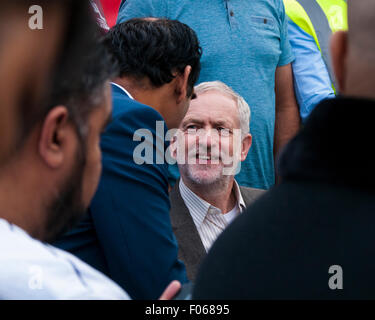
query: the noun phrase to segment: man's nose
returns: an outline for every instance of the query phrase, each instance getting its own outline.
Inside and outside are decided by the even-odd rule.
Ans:
[[[202,130],[200,134],[198,136],[199,141],[198,141],[200,145],[205,145],[210,148],[214,144],[218,141],[219,135],[216,129],[208,128],[203,130]]]

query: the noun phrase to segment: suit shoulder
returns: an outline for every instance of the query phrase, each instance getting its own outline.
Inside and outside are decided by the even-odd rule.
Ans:
[[[121,132],[131,132],[133,135],[135,131],[141,129],[145,129],[149,131],[154,135],[156,134],[157,124],[162,122],[162,127],[167,130],[164,120],[159,112],[151,107],[130,99],[126,97],[114,97],[113,102],[112,121],[108,126],[106,130],[107,134],[113,133],[118,131]]]
[[[116,120],[117,118],[121,118],[125,116],[136,115],[142,115],[142,117],[152,117],[158,120],[163,120],[161,114],[153,108],[147,105],[146,105],[122,95],[114,94],[113,97],[113,120]]]
[[[243,198],[247,206],[254,202],[256,200],[264,194],[265,194],[267,190],[240,186],[240,191]]]
[[[253,188],[242,186],[240,186],[240,188],[241,194],[245,194],[250,195],[250,194],[255,195],[259,195],[259,196],[265,193],[268,190],[262,189]]]

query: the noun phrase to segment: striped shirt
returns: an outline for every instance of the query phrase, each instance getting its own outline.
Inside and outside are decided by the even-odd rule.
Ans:
[[[246,207],[238,185],[234,180],[233,189],[237,201],[233,209],[227,213],[223,214],[221,210],[202,199],[187,187],[184,183],[182,179],[180,179],[179,188],[181,196],[192,217],[206,251],[207,253],[214,242],[227,225],[229,225]]]

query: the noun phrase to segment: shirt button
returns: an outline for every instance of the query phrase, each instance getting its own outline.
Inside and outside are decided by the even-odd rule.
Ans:
[[[230,12],[230,16],[233,17],[234,16],[234,12],[231,10]]]

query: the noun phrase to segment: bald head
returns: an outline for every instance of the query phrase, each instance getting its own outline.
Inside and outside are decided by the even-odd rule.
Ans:
[[[348,0],[348,15],[349,31],[348,35],[349,45],[352,50],[363,59],[365,59],[367,63],[375,64],[375,0]]]
[[[349,32],[338,32],[332,36],[331,49],[334,70],[339,86],[339,90],[342,95],[375,99],[375,9],[375,0],[348,0],[348,22]]]

